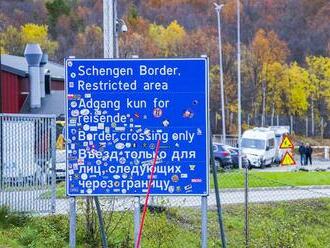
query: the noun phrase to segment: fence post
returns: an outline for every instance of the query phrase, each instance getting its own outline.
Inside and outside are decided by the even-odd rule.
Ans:
[[[248,206],[248,167],[249,167],[246,163],[244,171],[244,205],[245,213],[244,211],[245,223],[245,229],[244,227],[245,235],[245,247],[249,247],[249,223]]]
[[[135,198],[134,196],[134,247],[136,247],[137,243],[139,230],[140,222],[140,196],[136,196]]]
[[[51,118],[50,122],[51,122],[51,166],[51,212],[54,214],[56,211],[56,120],[55,118]]]
[[[0,190],[2,190],[3,186],[3,138],[2,134],[3,130],[3,124],[2,126],[3,120],[3,115],[0,114]],[[0,199],[1,201],[1,197]]]
[[[329,160],[329,146],[325,146],[324,149],[324,158],[327,160]]]
[[[70,208],[70,232],[69,237],[70,235],[69,246],[71,248],[75,248],[76,246],[76,199],[75,197],[71,197],[69,198]]]
[[[201,225],[202,223],[201,232],[201,241],[202,245],[200,246],[203,248],[207,248],[207,196],[202,196],[201,199]]]

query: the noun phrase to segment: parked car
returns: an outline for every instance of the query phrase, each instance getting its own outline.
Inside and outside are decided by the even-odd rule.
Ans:
[[[225,148],[225,145],[218,143],[213,143],[213,151],[215,162],[215,164],[218,169],[221,167],[227,169],[228,169],[232,168],[233,164],[231,155],[229,151]]]
[[[239,164],[239,150],[238,148],[227,145],[225,145],[225,149],[227,149],[230,153],[232,159],[232,163],[234,168],[238,168]],[[251,166],[246,156],[247,155],[242,154],[242,166],[244,169],[247,165],[250,170]]]
[[[66,162],[65,164],[66,158],[66,154],[65,150],[61,150],[57,149],[56,152],[56,181],[58,182],[65,181],[66,175]]]

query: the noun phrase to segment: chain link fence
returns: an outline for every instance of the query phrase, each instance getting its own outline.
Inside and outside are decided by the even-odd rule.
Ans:
[[[330,230],[330,187],[328,169],[325,165],[323,170],[319,170],[315,167],[309,167],[314,171],[307,171],[304,167],[278,172],[252,169],[247,171],[236,169],[224,171],[220,169],[217,174],[219,183],[223,221],[227,247],[327,247],[329,239],[328,234]],[[201,197],[151,197],[142,238],[142,247],[201,247]],[[109,247],[134,247],[134,208],[138,207],[142,210],[145,198],[123,197],[99,197]],[[65,232],[63,244],[68,244],[69,199],[65,196],[65,147],[59,138],[62,131],[58,128],[57,132],[56,169],[56,201],[54,215],[51,208],[45,209],[50,216],[44,218],[55,218],[57,222],[63,224],[58,232]],[[77,198],[77,241],[79,247],[101,247],[101,241],[95,203],[92,197]],[[220,233],[214,187],[214,181],[210,179],[210,194],[208,198],[208,247],[221,247]],[[26,202],[34,205],[32,199],[39,199],[50,200],[52,196],[52,188],[47,184],[43,191],[27,198]],[[2,188],[1,205],[8,205],[3,199],[10,199]],[[9,142],[2,134],[1,149]],[[248,182],[248,191],[244,188],[246,175]],[[21,189],[15,188],[12,192],[19,193]],[[27,130],[22,126],[22,136]],[[5,161],[2,154],[1,165]],[[54,157],[47,154],[47,159]],[[248,202],[245,201],[246,191]],[[26,157],[21,154],[16,157]],[[40,214],[46,212],[39,210]]]
[[[55,116],[12,115],[8,114],[0,114],[0,159],[1,163],[0,170],[0,205],[6,205],[16,211],[41,213],[42,212],[55,212],[55,148],[55,134],[54,130],[55,124]]]
[[[221,202],[227,247],[311,247],[305,242],[318,236],[322,241],[318,241],[319,247],[326,247],[324,235],[329,229],[329,217],[326,213],[330,207],[330,185],[326,185],[328,181],[329,172],[321,171],[316,167],[307,172],[304,167],[290,167],[293,168],[284,172],[269,172],[265,170],[252,169],[247,171],[248,183],[248,203],[245,202],[245,171],[237,169],[222,171],[218,172]],[[142,239],[142,247],[201,247],[201,197],[152,197],[150,201]],[[136,197],[101,197],[100,201],[110,247],[134,247],[134,219],[133,215]],[[88,229],[96,248],[101,246],[101,240],[99,235],[94,204],[92,198],[78,198],[78,221],[83,225],[93,225]],[[220,232],[217,213],[214,184],[211,179],[210,192],[208,199],[208,247],[221,247]],[[59,196],[56,213],[61,214],[67,214],[69,207],[68,200],[64,197],[64,189],[59,191],[63,193],[62,198]],[[305,187],[299,184],[307,177],[314,177],[315,181],[319,180],[325,182],[325,185],[307,185],[314,183],[306,182]],[[311,227],[325,224],[325,228],[322,232],[318,229],[314,232]],[[141,211],[145,200],[142,196],[139,200]],[[305,221],[309,221],[311,228],[306,228]],[[59,182],[59,188],[64,187],[64,183]],[[317,217],[320,213],[326,215],[321,218]],[[330,162],[328,167],[324,170],[330,169]],[[90,220],[94,218],[94,222]]]

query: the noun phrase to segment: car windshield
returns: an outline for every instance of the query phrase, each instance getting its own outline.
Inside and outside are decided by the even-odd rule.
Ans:
[[[265,142],[264,140],[252,139],[243,138],[242,141],[242,147],[245,148],[262,149],[266,148],[265,147]]]

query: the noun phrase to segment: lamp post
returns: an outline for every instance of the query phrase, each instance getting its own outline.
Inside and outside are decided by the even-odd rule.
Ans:
[[[237,0],[237,72],[238,88],[237,86],[238,92],[238,138],[239,158],[239,167],[241,170],[242,166],[241,147],[241,57],[240,38],[240,0]]]
[[[240,0],[237,0],[237,67],[238,89],[238,143],[239,153],[238,157],[239,161],[239,167],[241,170],[242,166],[242,157],[241,136],[241,58],[240,37]],[[249,229],[248,208],[248,165],[245,165],[244,176],[244,203],[245,229],[244,227],[245,235],[245,247],[249,247]]]
[[[115,39],[115,58],[119,58],[119,34],[122,33],[127,32],[128,30],[127,26],[124,20],[123,19],[119,19],[117,18],[116,22]]]
[[[114,33],[115,35],[114,26],[115,26],[114,19],[115,21],[114,14],[114,1],[116,0],[103,0],[103,31],[104,51],[104,58],[113,58],[114,56]]]
[[[223,74],[223,70],[222,51],[222,44],[221,31],[221,27],[220,12],[224,5],[224,4],[218,5],[220,4],[214,3],[216,12],[217,13],[218,29],[219,52],[219,65],[220,77],[221,99],[222,123],[222,141],[225,145],[226,143],[226,132],[225,115],[224,96],[224,89]]]

